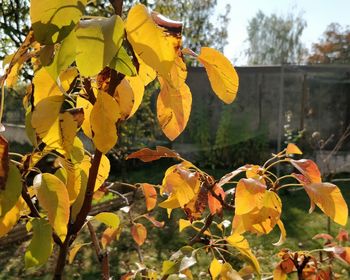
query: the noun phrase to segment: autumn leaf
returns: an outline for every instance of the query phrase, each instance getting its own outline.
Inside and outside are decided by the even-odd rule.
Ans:
[[[153,185],[145,183],[141,185],[142,189],[143,192],[145,196],[146,204],[147,211],[151,211],[156,205],[157,201],[157,194],[156,190]]]
[[[76,244],[73,246],[72,247],[69,252],[68,261],[69,264],[72,264],[74,260],[76,255],[80,249],[84,246],[90,244],[88,243],[84,243],[80,244]]]
[[[121,232],[121,227],[115,228],[109,227],[104,230],[104,231],[101,238],[101,244],[104,249],[114,240],[116,240],[118,239]]]
[[[34,178],[33,185],[37,190],[37,196],[40,204],[48,213],[49,222],[63,243],[67,234],[67,227],[69,220],[70,205],[68,192],[63,182],[53,175],[49,173],[43,173],[39,174]]]
[[[109,176],[110,168],[110,162],[107,156],[103,155],[102,155],[100,163],[98,170],[98,172],[94,188],[94,191],[97,191],[103,184],[108,177]]]
[[[182,133],[186,126],[190,115],[192,103],[192,95],[188,86],[184,83],[178,88],[174,88],[166,81],[159,77],[161,88],[160,92],[157,99],[157,114],[158,120],[162,130],[167,137],[172,141],[174,140]]]
[[[9,164],[8,177],[5,186],[4,190],[0,190],[0,217],[4,216],[9,210],[13,208],[16,204],[17,203],[22,191],[22,180],[21,175],[17,167],[12,163]]]
[[[114,213],[106,212],[100,212],[100,213],[94,216],[94,219],[114,229],[118,228],[120,224],[120,219],[118,215]]]
[[[339,189],[336,185],[329,183],[313,183],[304,185],[304,187],[312,203],[317,205],[322,211],[334,221],[340,225],[345,226],[347,222],[348,218],[348,209],[347,204],[344,199]]]
[[[91,139],[92,139],[92,133],[90,119],[90,115],[93,108],[93,105],[86,99],[80,96],[78,96],[76,102],[76,107],[79,108],[83,108],[84,114],[84,118],[83,122],[81,126],[83,131],[85,135]]]
[[[292,143],[288,143],[286,150],[286,154],[288,155],[291,154],[300,154],[301,156],[302,152],[296,145]]]
[[[30,15],[32,26],[36,40],[43,44],[51,44],[59,42],[69,35],[83,14],[86,3],[87,5],[87,0],[60,0],[52,1],[32,0],[30,7]]]
[[[199,191],[200,181],[196,173],[189,170],[185,168],[182,164],[178,164],[167,169],[162,185],[160,192],[162,193],[170,193],[172,194],[168,199],[158,205],[161,207],[171,208],[166,204],[174,199],[174,205],[176,205],[176,201],[182,208],[195,197],[195,196]]]
[[[205,68],[212,88],[216,95],[224,102],[228,104],[232,103],[235,99],[238,91],[239,79],[235,69],[231,63],[223,54],[216,50],[211,48],[206,47],[202,47],[201,52],[198,56],[197,59]]]
[[[144,148],[127,156],[127,160],[128,159],[136,158],[141,160],[144,162],[149,162],[160,159],[161,158],[179,158],[180,156],[179,154],[174,151],[162,146],[157,146],[155,151],[148,148]]]
[[[133,238],[136,243],[140,246],[144,243],[147,237],[147,230],[143,225],[139,223],[136,223],[132,225],[131,229],[131,233]]]
[[[260,274],[260,266],[256,258],[252,252],[251,251],[248,241],[242,235],[234,233],[230,236],[226,238],[227,242],[235,248],[251,262],[254,267],[256,271],[256,272]]]
[[[6,139],[1,135],[0,136],[0,192],[6,188],[6,183],[8,175],[9,169],[9,160],[8,147],[8,143]],[[1,215],[1,208],[0,210],[0,217]],[[1,200],[0,203],[1,205]]]
[[[290,160],[291,164],[297,169],[312,183],[321,183],[321,174],[316,163],[311,160],[302,159],[300,160]]]
[[[101,151],[104,154],[114,147],[117,141],[118,136],[117,135],[116,123],[120,116],[120,109],[118,104],[115,99],[106,92],[100,91],[97,96],[97,99],[91,111],[90,118],[91,127],[93,134],[93,141],[97,149]]]
[[[243,280],[242,278],[237,271],[233,269],[231,265],[227,262],[225,262],[222,266],[220,274],[220,280]]]
[[[2,237],[12,230],[12,229],[17,223],[20,217],[22,206],[24,202],[22,198],[20,197],[16,204],[0,218],[0,237]]]
[[[216,214],[220,214],[222,211],[222,205],[220,201],[211,194],[211,192],[208,192],[208,206],[212,215]],[[220,186],[216,185],[215,185],[212,191],[218,196],[220,196],[222,199],[223,201],[225,198],[225,193],[223,189]]]
[[[177,56],[177,52],[181,43],[181,39],[177,36],[172,35],[171,33],[166,32],[166,29],[157,25],[145,6],[140,4],[137,4],[130,9],[126,22],[125,28],[127,33],[127,37],[135,52],[145,63],[154,69],[164,77],[169,73],[174,61]]]
[[[86,20],[82,20],[78,23],[76,31],[77,42],[76,47],[76,62],[80,73],[84,76],[95,76],[106,66],[110,63],[120,48],[122,43],[124,32],[124,24],[122,19],[118,16],[115,15],[109,18],[99,18]],[[93,63],[91,63],[91,58],[93,58]]]
[[[220,262],[215,258],[214,258],[211,263],[209,267],[209,271],[212,279],[214,280],[220,275],[222,268],[223,264]]]
[[[138,75],[133,77],[125,77],[116,88],[114,95],[114,97],[117,101],[119,105],[121,112],[121,119],[125,120],[133,116],[141,104],[143,98],[144,92],[144,86],[142,80]]]

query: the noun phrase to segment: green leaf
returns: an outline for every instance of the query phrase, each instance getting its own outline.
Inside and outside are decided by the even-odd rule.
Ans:
[[[122,46],[119,50],[117,56],[113,58],[110,64],[110,67],[123,74],[127,76],[135,76],[137,73],[135,66],[134,66],[132,61],[125,48]]]
[[[64,241],[67,234],[67,227],[69,220],[69,211],[70,204],[68,192],[63,182],[55,176],[51,174],[47,173],[42,173],[44,174],[39,174],[34,178],[33,185],[37,190],[37,197],[42,208],[48,212],[48,218],[51,225],[61,240]]]
[[[52,229],[49,223],[44,219],[33,219],[30,223],[29,227],[31,227],[33,231],[33,237],[26,251],[25,256],[25,267],[28,268],[34,266],[41,265],[46,263],[52,252],[53,245],[52,234]]]
[[[5,190],[1,191],[0,192],[0,217],[2,217],[10,210],[14,207],[18,200],[21,194],[22,188],[21,175],[18,169],[14,164],[10,163],[9,166],[9,170],[5,188]]]
[[[122,20],[119,16],[113,16],[110,18],[100,18],[80,21],[76,30],[77,44],[76,53],[77,51],[76,62],[80,73],[84,76],[92,76],[96,75],[106,66],[110,63],[120,48],[124,34],[124,24]]]
[[[103,223],[108,226],[114,228],[118,228],[120,224],[120,220],[118,215],[113,213],[106,212],[102,212],[93,217],[95,218],[94,219],[102,223]]]
[[[51,44],[62,41],[73,29],[83,14],[87,0],[31,0],[30,15],[35,38],[39,42],[43,44]]]
[[[50,74],[53,79],[56,80],[60,73],[71,65],[75,59],[76,55],[76,48],[77,40],[75,32],[71,32],[68,37],[64,39],[58,49],[56,50],[54,58],[51,64],[46,67],[45,66],[46,71]]]

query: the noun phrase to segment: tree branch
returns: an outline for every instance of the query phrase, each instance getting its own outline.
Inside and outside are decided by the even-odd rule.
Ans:
[[[206,217],[205,223],[198,233],[190,240],[189,245],[191,246],[200,241],[201,241],[201,236],[210,226],[213,221],[214,215],[210,214]]]

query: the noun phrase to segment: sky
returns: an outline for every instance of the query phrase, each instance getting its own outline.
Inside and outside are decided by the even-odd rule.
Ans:
[[[350,0],[262,0],[218,0],[218,11],[224,11],[225,7],[228,2],[231,6],[230,16],[230,22],[228,28],[228,39],[229,43],[224,50],[226,56],[238,66],[247,64],[247,59],[244,52],[248,45],[245,41],[247,38],[247,34],[246,30],[249,20],[254,17],[259,10],[268,15],[274,13],[278,15],[286,15],[291,12],[297,15],[302,13],[302,17],[306,20],[307,26],[304,30],[302,37],[302,41],[308,49],[311,49],[312,43],[318,42],[326,28],[331,22],[337,22],[343,26],[350,25]]]

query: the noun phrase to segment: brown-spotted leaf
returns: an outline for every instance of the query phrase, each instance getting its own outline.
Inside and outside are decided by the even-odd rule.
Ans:
[[[157,101],[157,114],[158,120],[162,130],[167,137],[172,141],[178,137],[182,133],[186,126],[190,115],[192,103],[192,95],[188,86],[184,83],[178,88],[173,87],[165,80],[159,77],[159,79],[161,86],[161,90],[158,96]]]
[[[162,146],[157,146],[155,151],[148,148],[144,148],[140,150],[129,155],[128,155],[127,159],[137,158],[143,161],[144,162],[149,162],[160,159],[161,158],[178,158],[179,154],[172,150]]]
[[[134,223],[131,229],[131,233],[133,238],[136,243],[140,246],[144,243],[147,237],[147,230],[143,225],[139,223]]]
[[[235,69],[232,64],[223,54],[216,50],[211,48],[206,47],[202,47],[201,52],[197,58],[200,63],[202,63],[205,68],[211,85],[213,90],[218,97],[224,102],[228,104],[232,103],[235,99],[238,91],[239,79]]]

